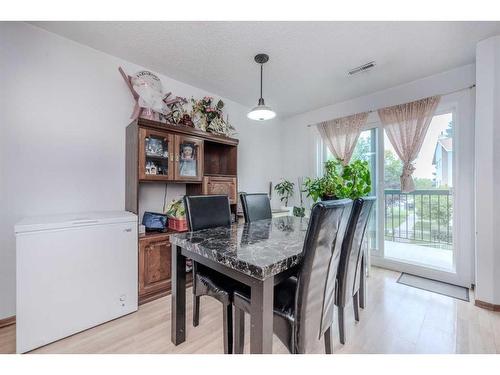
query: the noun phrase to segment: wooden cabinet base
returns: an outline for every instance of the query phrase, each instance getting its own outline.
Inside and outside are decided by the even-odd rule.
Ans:
[[[141,305],[155,300],[171,294],[170,289],[168,291],[158,292],[154,293],[150,295],[140,295],[139,297],[138,304]]]
[[[139,238],[139,300],[143,297],[164,293],[170,290],[171,256],[171,245],[169,241],[169,234],[158,233],[156,234],[150,234]]]
[[[163,291],[159,291],[149,294],[147,294],[139,295],[139,299],[138,301],[139,305],[142,305],[160,298],[167,296],[171,294],[171,291],[170,286],[169,288]],[[191,272],[187,274],[186,279],[186,288],[191,287],[192,285],[192,274]]]
[[[139,283],[138,287],[139,291],[139,304],[143,304],[170,294],[171,288],[171,245],[169,239],[170,233],[153,233],[139,237]],[[191,272],[187,276],[188,281],[192,280]]]

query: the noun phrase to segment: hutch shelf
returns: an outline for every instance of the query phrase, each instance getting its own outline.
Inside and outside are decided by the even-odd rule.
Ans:
[[[139,185],[145,183],[167,184],[166,183],[186,184],[186,195],[210,194],[228,194],[232,210],[236,219],[237,196],[237,153],[238,139],[220,136],[184,126],[172,125],[144,119],[137,119],[127,126],[126,135],[126,210],[139,214]],[[139,288],[139,304],[145,303],[169,294],[171,286],[171,251],[170,236],[175,231],[167,230],[161,233],[149,233],[139,236],[138,246],[139,256],[138,284]]]

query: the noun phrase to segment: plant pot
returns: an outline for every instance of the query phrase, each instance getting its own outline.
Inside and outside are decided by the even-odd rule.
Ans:
[[[324,201],[334,200],[338,200],[339,199],[335,196],[331,195],[325,195],[321,197],[321,200]]]
[[[168,227],[173,230],[176,231],[183,232],[188,230],[187,221],[187,219],[185,218],[181,219],[173,218],[168,218]]]

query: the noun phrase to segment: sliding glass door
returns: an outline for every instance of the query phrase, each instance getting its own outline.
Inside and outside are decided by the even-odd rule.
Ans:
[[[378,235],[376,248],[372,248],[372,264],[437,280],[464,285],[468,283],[467,271],[463,271],[470,260],[468,251],[458,252],[455,244],[457,234],[456,199],[456,162],[457,158],[455,112],[451,107],[437,112],[431,123],[421,150],[414,164],[415,170],[413,175],[416,188],[412,193],[402,193],[400,189],[400,179],[402,164],[395,152],[381,124],[377,124],[378,138],[376,151],[377,165],[377,200],[378,214],[375,218]],[[459,262],[461,266],[460,275],[457,266]]]
[[[421,150],[415,162],[414,180],[416,188],[414,192],[406,194],[400,191],[400,177],[402,165],[384,131],[384,218],[384,257],[394,260],[445,271],[452,271],[454,262],[453,257],[453,152],[453,113],[449,112],[434,116],[427,133]]]
[[[469,96],[457,96],[448,98],[458,100],[445,102],[438,110],[431,123],[421,150],[415,162],[414,179],[417,190],[407,194],[400,192],[400,179],[402,164],[396,154],[379,121],[371,121],[366,129],[361,133],[352,158],[366,160],[369,164],[372,177],[372,190],[370,195],[378,197],[372,213],[364,243],[365,249],[370,252],[371,264],[399,271],[465,286],[470,285],[473,273],[473,207],[469,202],[473,197],[473,170],[470,165],[470,160],[473,156],[473,133],[470,127],[470,107]],[[333,157],[324,146],[324,161]]]

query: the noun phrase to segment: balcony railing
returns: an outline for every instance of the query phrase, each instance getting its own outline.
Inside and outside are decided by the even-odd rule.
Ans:
[[[449,190],[417,190],[411,193],[403,193],[399,190],[393,190],[389,189],[384,191],[385,211],[384,209],[385,239],[392,241],[415,243],[444,248],[451,248],[453,239],[452,232],[453,225],[452,218],[452,192]]]

